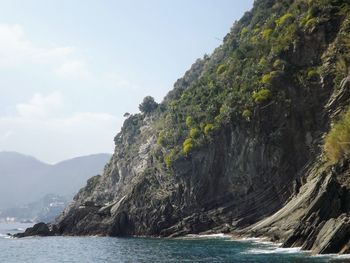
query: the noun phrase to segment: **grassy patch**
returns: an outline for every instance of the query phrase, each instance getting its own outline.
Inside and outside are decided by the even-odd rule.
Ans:
[[[328,158],[332,163],[336,163],[343,157],[350,153],[350,108],[340,119],[331,129],[327,135],[325,139],[325,144],[324,146],[325,152]]]

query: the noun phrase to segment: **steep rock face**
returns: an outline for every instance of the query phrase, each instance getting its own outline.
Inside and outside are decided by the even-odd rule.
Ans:
[[[338,163],[334,165],[329,165],[325,160],[324,156],[320,155],[317,159],[307,164],[302,179],[304,182],[290,198],[286,204],[274,214],[244,229],[237,232],[244,235],[261,236],[269,236],[272,240],[282,242],[284,247],[301,247],[306,250],[310,250],[316,253],[349,253],[350,235],[349,237],[350,225],[350,208],[349,204],[350,196],[350,186],[349,182],[350,168],[350,163],[348,159],[343,159]],[[350,103],[350,96],[347,94],[350,88],[348,83],[343,85],[340,90],[336,90],[324,108],[324,112],[332,116],[340,112],[342,108]]]
[[[283,242],[283,247],[301,247],[306,250],[310,250],[316,253],[349,253],[349,244],[350,240],[349,236],[350,226],[349,211],[350,213],[348,202],[350,197],[348,184],[344,184],[342,181],[349,176],[349,162],[347,161],[335,167],[326,169],[322,168],[322,163],[318,163],[309,170],[307,182],[300,188],[300,192],[293,197],[284,207],[271,216],[245,229],[238,231],[244,235],[263,236],[267,236],[276,241]]]
[[[327,5],[319,6],[309,1],[285,1],[284,6],[278,1],[256,0],[253,12],[247,13],[225,38],[224,44],[209,57],[197,61],[183,79],[178,80],[173,91],[167,96],[156,113],[131,115],[125,122],[121,132],[115,138],[116,147],[114,155],[101,176],[90,179],[86,187],[81,190],[52,227],[56,234],[71,235],[90,235],[95,234],[116,236],[131,235],[176,236],[193,233],[214,232],[233,232],[243,235],[268,236],[275,240],[284,241],[285,246],[301,246],[319,253],[348,251],[346,235],[349,229],[346,201],[348,197],[346,174],[349,168],[345,164],[332,167],[321,161],[323,137],[328,130],[331,122],[341,113],[349,102],[348,81],[337,82],[335,70],[340,36],[346,34],[349,27],[346,15],[338,12],[348,5],[340,1],[332,1]],[[265,42],[261,52],[253,53],[248,45],[263,34]],[[274,24],[248,40],[249,32],[257,32],[257,24],[264,28],[268,23],[260,17],[265,17],[266,21],[276,20]],[[177,131],[176,136],[170,137],[168,145],[164,147],[162,135],[169,129]],[[192,125],[192,118],[185,117],[192,112],[199,121],[210,121],[215,123]],[[235,76],[235,63],[241,63],[244,70]],[[283,39],[276,33],[273,39],[267,39],[273,30],[285,34]],[[171,152],[175,157],[164,162],[163,154]],[[205,107],[206,116],[196,112],[201,105]],[[249,90],[249,85],[258,85],[258,90]],[[316,22],[310,19],[317,14],[321,16]],[[197,108],[186,101],[198,101]],[[256,59],[262,66],[251,72],[257,63]],[[266,70],[266,63],[274,64]],[[254,77],[261,73],[261,81]],[[291,32],[295,35],[293,39],[288,38]],[[226,96],[233,100],[229,101],[222,100]],[[183,143],[185,149],[177,151]],[[314,69],[320,68],[321,74]],[[308,7],[310,14],[305,13]]]
[[[278,210],[293,193],[293,184],[298,184],[304,165],[314,160],[318,145],[321,141],[321,136],[328,126],[326,113],[323,108],[329,98],[331,90],[329,86],[310,92],[304,90],[286,76],[282,76],[275,85],[286,86],[286,96],[293,99],[293,104],[286,107],[285,103],[275,102],[256,108],[254,122],[248,123],[243,121],[229,124],[216,134],[212,142],[196,150],[186,157],[181,158],[174,163],[171,176],[163,167],[158,164],[153,155],[157,146],[152,126],[152,117],[132,116],[128,122],[133,122],[133,129],[127,130],[128,123],[117,137],[116,153],[106,168],[104,175],[95,179],[93,187],[89,185],[78,194],[72,207],[68,209],[58,222],[60,233],[65,234],[152,235],[170,236],[201,232],[216,228],[228,230],[249,225]],[[134,155],[126,157],[130,152],[130,145],[135,146]],[[325,34],[322,30],[315,38]],[[305,119],[305,113],[311,114]]]

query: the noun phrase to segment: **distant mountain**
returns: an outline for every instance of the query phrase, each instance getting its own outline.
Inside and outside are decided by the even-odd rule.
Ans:
[[[39,161],[33,157],[14,152],[0,152],[0,209],[16,207],[22,206],[32,202],[35,202],[48,194],[53,194],[66,197],[71,196],[86,184],[87,179],[95,175],[102,173],[104,166],[110,158],[111,154],[97,154],[75,158],[52,165]]]
[[[10,152],[2,151],[4,152],[0,152],[0,177],[1,179],[3,174],[4,175],[10,174],[16,170],[16,172],[35,171],[48,168],[50,167],[50,165],[40,161],[35,158],[31,156],[25,155],[15,152]]]

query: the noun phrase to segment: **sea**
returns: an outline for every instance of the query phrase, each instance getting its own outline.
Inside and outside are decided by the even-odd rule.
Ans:
[[[149,263],[158,262],[252,262],[270,263],[279,262],[291,262],[295,263],[310,262],[350,262],[350,256],[334,255],[315,256],[298,248],[282,249],[276,244],[257,239],[249,239],[235,240],[228,236],[222,234],[201,236],[195,235],[177,239],[151,238],[122,238],[100,237],[29,237],[20,239],[12,238],[7,235],[23,231],[30,224],[10,223],[0,223],[0,263],[20,262],[37,263],[49,263],[53,262],[64,263],[98,263],[145,262]]]

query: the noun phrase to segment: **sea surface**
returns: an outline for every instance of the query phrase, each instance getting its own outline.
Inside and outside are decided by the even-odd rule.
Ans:
[[[158,262],[267,262],[291,262],[295,263],[308,262],[350,262],[350,257],[346,256],[329,255],[323,256],[312,256],[306,252],[301,252],[298,248],[288,249],[283,249],[279,248],[274,244],[267,242],[263,242],[257,239],[249,239],[236,241],[227,236],[222,235],[200,236],[191,236],[179,239],[135,238],[82,237],[31,237],[19,239],[9,238],[5,233],[16,233],[31,225],[26,224],[6,223],[0,223],[0,262],[12,263],[13,262],[48,263],[53,262],[66,263],[70,262],[85,263],[91,262],[95,263],[110,262],[145,262],[149,263]]]

